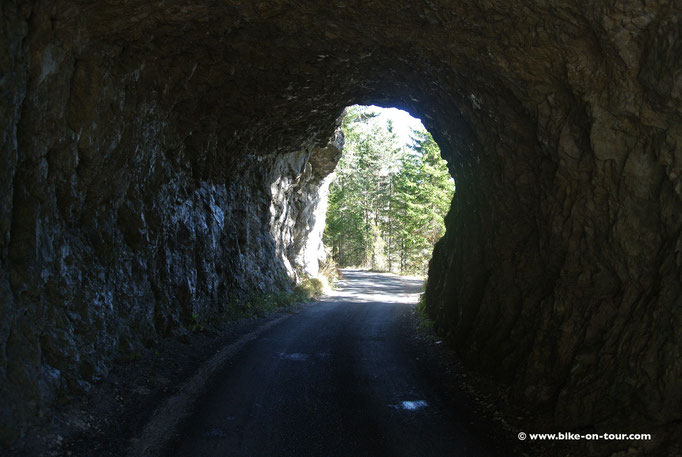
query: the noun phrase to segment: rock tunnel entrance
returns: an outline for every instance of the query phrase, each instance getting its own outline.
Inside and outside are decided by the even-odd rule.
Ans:
[[[426,305],[439,330],[450,338],[468,365],[510,386],[513,397],[533,411],[549,411],[563,429],[656,429],[662,442],[679,431],[682,407],[680,340],[682,325],[682,118],[680,41],[682,18],[674,2],[635,4],[507,2],[381,1],[304,5],[297,2],[199,2],[189,5],[54,0],[43,2],[2,2],[2,169],[0,173],[0,396],[0,431],[6,440],[37,416],[47,414],[62,392],[75,392],[106,375],[110,360],[122,351],[180,329],[194,312],[216,313],[248,291],[285,288],[306,233],[306,209],[339,148],[334,121],[344,107],[355,103],[400,107],[421,118],[446,155],[458,189],[429,270]]]

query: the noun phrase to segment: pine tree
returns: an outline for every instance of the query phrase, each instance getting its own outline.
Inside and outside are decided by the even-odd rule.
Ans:
[[[330,187],[329,206],[324,242],[331,247],[334,258],[341,266],[367,266],[373,269],[423,274],[435,243],[444,233],[443,219],[454,191],[454,186],[436,143],[428,132],[416,130],[412,132],[412,144],[402,148],[391,123],[384,124],[379,121],[376,113],[365,107],[352,107],[348,112],[343,123],[345,138],[344,152],[335,172],[336,176]]]

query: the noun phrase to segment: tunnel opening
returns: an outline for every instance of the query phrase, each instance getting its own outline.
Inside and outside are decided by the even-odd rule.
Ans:
[[[331,178],[326,215],[326,224],[323,241],[333,261],[340,267],[359,267],[402,274],[413,274],[425,277],[428,264],[435,244],[445,232],[444,220],[454,192],[454,184],[438,145],[419,119],[400,109],[355,105],[345,109],[341,125],[345,139],[342,154]]]

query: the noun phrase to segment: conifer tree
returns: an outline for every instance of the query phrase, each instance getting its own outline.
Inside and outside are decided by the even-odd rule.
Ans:
[[[429,133],[423,130],[413,130],[411,145],[401,145],[392,124],[380,122],[377,114],[367,107],[351,107],[343,121],[345,140],[344,152],[335,172],[336,176],[330,187],[327,227],[324,234],[325,244],[331,248],[334,259],[341,266],[363,266],[378,270],[424,275],[434,245],[444,232],[443,220],[454,191],[454,186],[437,145]]]

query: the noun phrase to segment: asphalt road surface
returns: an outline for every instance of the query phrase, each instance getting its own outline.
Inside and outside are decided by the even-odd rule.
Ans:
[[[248,344],[218,372],[164,452],[169,456],[475,456],[506,455],[499,450],[500,444],[481,434],[480,425],[474,428],[471,411],[456,404],[433,373],[438,367],[424,367],[425,362],[409,347],[408,340],[415,327],[408,324],[421,287],[419,280],[355,270],[346,270],[337,290],[324,299],[272,327]]]

